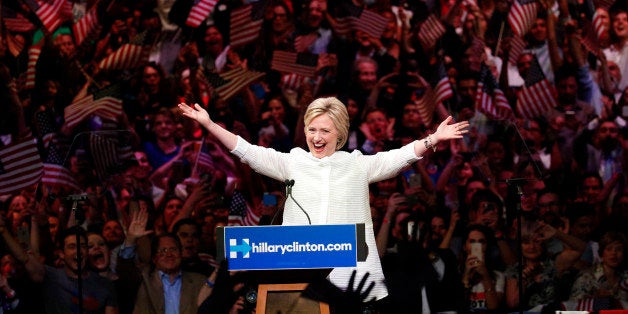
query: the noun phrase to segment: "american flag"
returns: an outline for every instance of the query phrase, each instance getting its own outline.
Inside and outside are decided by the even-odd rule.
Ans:
[[[582,28],[582,36],[580,41],[586,50],[590,52],[595,56],[599,57],[602,51],[600,44],[600,38],[596,28],[592,23],[585,23]]]
[[[606,25],[604,25],[602,14],[600,14],[600,11],[596,11],[592,17],[592,21],[593,27],[598,38],[602,38],[608,30],[606,29]]]
[[[537,16],[538,4],[533,0],[514,0],[507,18],[509,24],[515,35],[522,37],[526,34],[533,24]]]
[[[281,72],[288,73],[292,73],[307,77],[311,77],[315,76],[318,59],[318,55],[307,53],[298,53],[285,51],[275,50],[271,62],[271,69]]]
[[[98,66],[100,69],[113,70],[123,70],[140,66],[147,61],[150,52],[147,47],[143,46],[147,34],[146,31],[137,35],[133,40],[133,41],[123,45],[111,54],[99,62]]]
[[[504,94],[499,88],[496,80],[487,66],[482,65],[476,93],[475,106],[479,111],[487,115],[489,118],[499,120],[514,120],[514,113]]]
[[[74,23],[72,27],[75,39],[76,46],[79,46],[87,36],[95,30],[96,30],[99,23],[96,7],[95,6],[91,8],[84,16]]]
[[[510,45],[509,58],[508,60],[511,64],[516,65],[519,57],[523,52],[525,50],[526,44],[523,38],[519,36],[513,36],[510,40]]]
[[[72,18],[72,5],[69,1],[63,0],[38,0],[34,1],[27,1],[35,12],[48,32],[52,33],[67,19]]]
[[[18,141],[0,149],[0,195],[12,194],[19,191],[24,188],[31,186],[39,182],[43,174],[43,166],[41,158],[37,149],[36,142],[32,136],[22,138]]]
[[[23,15],[6,6],[2,6],[2,18],[5,26],[8,31],[15,32],[29,32],[35,29],[35,25],[32,23]]]
[[[260,218],[252,209],[246,201],[242,193],[236,190],[233,194],[229,208],[229,212],[228,223],[229,226],[254,226],[259,225]]]
[[[44,41],[40,41],[40,42],[31,46],[28,51],[28,59],[26,73],[25,88],[29,89],[35,87],[36,77],[36,68],[37,62],[41,53],[43,42]]]
[[[240,7],[231,12],[230,23],[230,46],[240,46],[255,41],[259,36],[261,29],[267,1],[263,0]]]
[[[57,137],[57,131],[55,127],[54,121],[54,117],[52,113],[48,111],[39,111],[34,114],[36,131],[38,137],[42,143],[44,148],[48,149],[50,145],[54,142]]]
[[[614,0],[593,0],[594,7],[597,8],[609,9],[616,1]]]
[[[337,18],[335,28],[336,32],[340,35],[348,35],[352,31],[362,31],[375,38],[380,38],[388,23],[388,18],[385,17],[375,12],[357,7],[350,5],[352,6],[344,6],[347,13],[347,15]]]
[[[446,30],[443,24],[434,14],[430,14],[430,15],[423,23],[420,28],[418,35],[419,40],[422,46],[425,48],[433,47],[435,44],[445,32]]]
[[[435,74],[432,76],[431,83],[434,93],[434,103],[439,104],[453,96],[453,92],[448,75],[447,76],[446,70],[442,61],[437,63]]]
[[[122,113],[122,100],[115,97],[119,94],[120,85],[115,85],[106,88],[93,94],[81,95],[75,97],[71,104],[64,109],[65,124],[71,128],[75,126],[91,115],[94,114],[106,119],[113,120],[115,121]]]
[[[259,79],[265,75],[265,73],[245,70],[241,67],[237,67],[228,71],[220,73],[208,73],[207,78],[208,82],[213,86],[215,90],[222,99],[227,100],[229,99],[251,83]]]
[[[218,1],[219,0],[201,0],[197,2],[199,3],[194,4],[188,16],[186,21],[186,25],[195,28],[199,27],[202,22],[206,19],[213,10]]]
[[[51,145],[48,150],[47,156],[43,165],[44,169],[44,173],[42,178],[42,182],[50,186],[59,186],[67,188],[71,190],[80,190],[77,182],[73,175],[68,168],[65,167],[65,159],[56,145]]]
[[[100,179],[103,181],[112,175],[122,172],[123,161],[128,160],[132,157],[133,151],[128,139],[129,133],[121,129],[119,133],[117,130],[110,133],[107,131],[98,132],[98,131],[90,133],[89,140],[89,147],[91,154],[94,168]]]
[[[519,116],[530,119],[540,116],[556,106],[555,93],[554,87],[546,78],[537,59],[533,57],[532,63],[524,79],[525,84],[517,95],[518,101],[516,110]]]
[[[412,93],[410,100],[418,106],[419,114],[422,121],[428,127],[432,125],[434,114],[435,109],[437,104],[435,102],[436,97],[432,88],[429,84],[424,78],[420,77],[419,79],[423,86],[426,86],[426,89],[423,94],[419,97],[416,93]]]
[[[19,38],[8,32],[6,34],[7,49],[8,48],[10,53],[15,57],[16,57],[21,54],[21,53],[24,48],[24,41],[25,41],[23,36],[19,36]]]
[[[292,91],[297,91],[302,84],[307,80],[307,77],[292,73],[290,73],[282,75],[280,83],[280,87],[283,89],[294,90]]]

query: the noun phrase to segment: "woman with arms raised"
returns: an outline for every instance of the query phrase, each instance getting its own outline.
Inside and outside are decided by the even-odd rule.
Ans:
[[[437,142],[460,138],[467,132],[468,122],[452,123],[452,118],[448,117],[438,127],[435,132],[424,139],[417,140],[398,149],[367,156],[355,151],[351,153],[339,150],[345,143],[348,136],[349,120],[345,105],[334,97],[316,99],[308,107],[304,116],[305,134],[309,153],[300,148],[294,148],[288,153],[281,153],[274,150],[253,145],[228,131],[212,121],[208,114],[201,106],[197,105],[193,108],[185,104],[179,104],[182,114],[197,121],[233,153],[259,173],[281,181],[294,180],[292,192],[308,215],[304,214],[294,202],[286,202],[283,215],[283,225],[301,225],[310,224],[347,224],[364,223],[366,227],[366,240],[369,252],[366,261],[357,263],[357,278],[363,278],[365,274],[369,273],[368,284],[374,283],[367,300],[374,298],[378,300],[386,296],[387,292],[375,242],[370,211],[368,185],[394,176],[417,160],[430,149],[436,148]],[[353,270],[349,268],[336,268],[330,274],[330,281],[341,288],[346,288]]]

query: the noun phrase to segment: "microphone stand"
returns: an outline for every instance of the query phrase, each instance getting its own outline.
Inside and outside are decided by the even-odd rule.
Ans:
[[[83,314],[83,277],[82,279],[83,271],[82,266],[81,241],[81,237],[79,232],[77,228],[75,235],[76,236],[77,252],[77,274],[78,272],[77,281],[77,293],[79,314]],[[73,195],[70,195],[67,199],[72,201],[72,212],[74,213],[75,227],[80,229],[80,224],[82,219],[79,218],[79,214],[80,215],[78,205],[80,201],[87,200],[88,197],[87,194],[77,194]]]
[[[524,261],[522,245],[522,219],[523,217],[521,200],[524,194],[523,192],[522,185],[531,182],[537,181],[537,179],[516,178],[506,179],[505,182],[509,188],[514,187],[517,195],[515,203],[515,216],[517,220],[517,244],[519,252],[518,279],[518,296],[519,300],[518,305],[518,313],[523,314],[524,305],[523,300],[524,295],[523,290],[523,265]],[[529,156],[532,164],[538,175],[538,178],[543,178],[543,175],[538,165],[532,156],[533,155],[518,127],[512,120],[510,123],[513,127],[526,152]]]

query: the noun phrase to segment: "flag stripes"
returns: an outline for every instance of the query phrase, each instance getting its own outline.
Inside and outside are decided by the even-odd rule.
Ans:
[[[2,173],[0,173],[0,195],[11,194],[19,191],[24,188],[34,185],[39,181],[43,174],[43,164],[37,148],[35,140],[32,136],[28,136],[15,143],[0,149],[0,160],[2,168]]]
[[[186,21],[186,25],[195,28],[199,27],[202,22],[206,19],[213,10],[218,1],[219,0],[201,0],[193,6],[190,12]]]
[[[307,77],[311,77],[315,76],[318,57],[317,55],[306,53],[297,53],[285,51],[275,50],[271,61],[271,69],[286,73],[292,73]]]

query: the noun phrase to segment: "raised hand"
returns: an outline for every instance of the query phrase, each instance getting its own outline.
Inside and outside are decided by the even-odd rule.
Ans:
[[[465,121],[454,123],[450,123],[453,121],[453,117],[449,116],[439,125],[436,131],[433,135],[436,137],[437,141],[441,141],[453,139],[458,139],[462,138],[464,134],[468,133],[469,122]]]
[[[130,245],[134,244],[136,240],[153,232],[152,230],[146,230],[146,227],[148,220],[149,215],[148,215],[147,209],[143,208],[137,211],[132,214],[132,219],[127,231],[126,245]]]
[[[212,122],[207,111],[198,104],[194,104],[194,109],[188,105],[184,103],[180,103],[178,106],[183,116],[190,118],[197,121],[203,126],[207,128]]]

